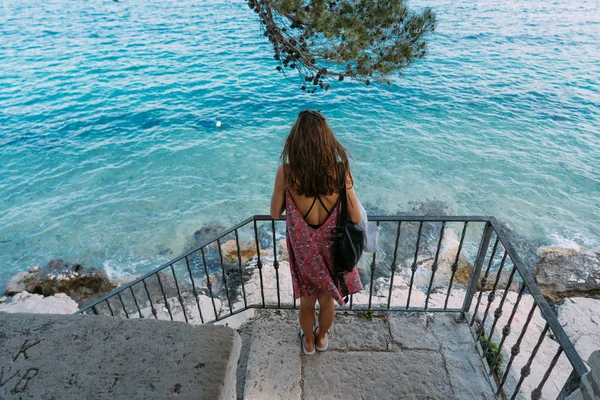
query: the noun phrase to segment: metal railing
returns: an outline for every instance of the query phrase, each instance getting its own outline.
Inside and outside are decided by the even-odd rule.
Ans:
[[[562,399],[572,392],[587,369],[557,319],[555,314],[537,287],[531,274],[508,240],[505,231],[493,217],[372,216],[368,222],[380,226],[380,247],[377,253],[364,255],[360,267],[364,290],[351,296],[348,304],[339,308],[347,310],[430,312],[456,313],[458,320],[469,324],[477,348],[485,363],[490,381],[497,395],[512,399],[523,397],[527,389],[532,399],[540,399],[548,381],[561,385],[551,396]],[[194,324],[210,323],[225,319],[250,309],[298,309],[288,268],[279,269],[282,261],[286,261],[286,247],[283,240],[285,219],[274,220],[268,216],[254,216],[155,269],[126,284],[79,310],[77,314],[99,314],[130,318],[149,318],[179,320]],[[535,359],[542,351],[554,353],[548,365]],[[538,369],[545,371],[539,381],[532,381],[531,372]],[[532,320],[543,320],[543,327],[532,327]],[[527,316],[524,321],[516,317],[524,309]],[[571,371],[567,378],[564,373],[565,367]],[[555,370],[558,363],[561,367],[560,372]]]

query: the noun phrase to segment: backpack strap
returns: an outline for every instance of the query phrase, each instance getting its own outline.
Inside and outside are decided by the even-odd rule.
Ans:
[[[348,220],[347,204],[346,184],[344,180],[344,185],[339,194],[341,205],[340,203],[341,208],[339,216],[338,224],[336,228],[336,237],[338,237],[345,234],[345,226]],[[345,282],[344,275],[345,274],[343,270],[338,270],[336,263],[334,259],[334,270],[333,279],[335,286],[339,288],[342,296],[345,296],[344,300],[345,304],[348,300],[348,293],[349,291]]]

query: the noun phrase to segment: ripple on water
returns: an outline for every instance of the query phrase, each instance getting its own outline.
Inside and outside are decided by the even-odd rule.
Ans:
[[[241,2],[214,0],[200,3],[184,0],[164,8],[160,1],[77,3],[69,4],[56,0],[42,2],[27,1],[2,3],[0,15],[0,69],[0,264],[0,283],[19,270],[59,257],[105,268],[111,275],[140,272],[165,260],[165,247],[177,253],[199,227],[218,221],[226,225],[266,210],[281,146],[299,108],[311,107],[323,110],[341,141],[354,155],[354,172],[361,199],[391,213],[412,208],[409,202],[430,199],[442,200],[454,214],[494,214],[520,234],[545,243],[572,241],[588,246],[600,246],[597,228],[600,224],[600,62],[600,5],[595,1],[540,3],[485,0],[462,4],[439,0],[426,3],[438,13],[439,23],[427,61],[414,66],[390,88],[345,83],[324,94],[309,97],[275,73],[273,59],[252,12]]]

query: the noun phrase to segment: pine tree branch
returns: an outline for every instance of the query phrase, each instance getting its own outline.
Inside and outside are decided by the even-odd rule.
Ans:
[[[287,68],[296,70],[305,83],[313,86],[308,88],[303,84],[302,89],[314,92],[318,89],[329,89],[328,79],[335,78],[341,80],[348,78],[369,84],[371,79],[390,84],[389,75],[394,72],[402,74],[402,70],[426,55],[426,36],[435,30],[435,16],[428,8],[419,13],[410,13],[404,0],[248,0],[248,5],[259,15],[264,32],[273,46],[275,59],[279,61],[278,70],[284,72]]]

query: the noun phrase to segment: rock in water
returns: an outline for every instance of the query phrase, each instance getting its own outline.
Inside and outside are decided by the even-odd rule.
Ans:
[[[190,250],[197,247],[205,242],[209,240],[213,240],[225,231],[226,231],[227,227],[223,225],[219,224],[214,224],[205,226],[194,232],[193,236],[188,240],[185,246],[186,250]]]
[[[8,282],[5,289],[6,294],[10,295],[14,295],[21,292],[26,290],[25,280],[33,274],[24,271],[18,273],[11,278]]]
[[[225,225],[216,224],[205,226],[195,232],[191,238],[186,241],[185,250],[191,250],[196,248],[208,241],[213,240],[223,233],[226,229]],[[220,268],[220,259],[216,243],[212,243],[204,248],[204,259],[202,258],[200,250],[191,254],[189,258],[191,262],[203,265],[204,260],[209,271],[212,271]]]
[[[485,273],[483,270],[478,280],[478,285],[476,289],[486,291],[491,291],[495,283],[496,285],[496,290],[503,290],[507,288],[508,283],[510,275],[510,268],[505,267],[502,271],[500,276],[498,279],[498,271],[489,271],[488,276],[483,287],[481,285],[481,280]],[[514,291],[518,291],[520,288],[519,280],[514,276],[510,286],[507,290]],[[499,280],[498,281],[497,285],[495,280]]]
[[[221,245],[224,259],[230,263],[238,263],[238,248],[237,244],[235,240],[229,240]],[[255,243],[251,241],[239,241],[240,258],[242,263],[246,263],[257,255]]]
[[[26,290],[31,293],[40,294],[44,296],[51,296],[57,293],[64,293],[70,297],[82,306],[99,297],[111,291],[114,287],[105,273],[95,268],[86,268],[78,264],[65,263],[62,259],[54,259],[45,267],[34,273],[31,273],[24,281]]]
[[[543,295],[551,302],[557,302],[569,297],[584,297],[600,299],[600,251],[585,249],[567,249],[550,247],[548,248],[540,248],[538,252],[542,255],[542,259],[536,264],[534,273],[535,279]]]

